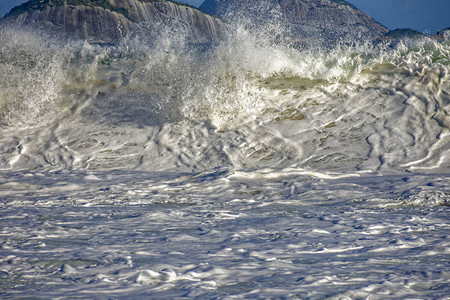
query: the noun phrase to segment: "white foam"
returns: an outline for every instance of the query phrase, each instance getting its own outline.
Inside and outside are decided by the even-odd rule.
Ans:
[[[448,92],[449,88],[448,43],[422,42],[390,48],[363,47],[310,51],[302,51],[260,40],[260,36],[242,29],[216,48],[198,55],[172,40],[157,40],[155,46],[134,42],[103,48],[80,43],[50,46],[52,41],[18,34],[15,41],[7,40],[11,35],[0,32],[1,48],[8,50],[7,65],[1,64],[0,90],[0,121],[0,197],[1,241],[0,278],[3,296],[53,298],[67,297],[210,298],[281,297],[292,298],[439,298],[448,295],[448,226],[449,174]]]

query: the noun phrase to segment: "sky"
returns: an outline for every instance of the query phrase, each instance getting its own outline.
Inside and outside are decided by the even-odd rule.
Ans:
[[[429,34],[434,34],[439,30],[450,27],[450,0],[347,0],[380,23],[390,29],[403,28],[411,28]],[[12,8],[28,0],[0,0],[0,16],[4,16]],[[180,2],[184,2],[198,7],[204,0],[177,0]]]

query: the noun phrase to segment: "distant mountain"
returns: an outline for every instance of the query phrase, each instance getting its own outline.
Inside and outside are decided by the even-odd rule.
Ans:
[[[385,36],[388,37],[395,39],[410,38],[421,38],[426,37],[426,35],[422,33],[412,29],[408,28],[399,28],[401,29],[396,29],[388,32]]]
[[[200,10],[211,15],[231,20],[240,14],[244,14],[246,18],[250,18],[255,24],[264,26],[269,20],[274,21],[279,21],[286,26],[290,39],[319,39],[334,42],[342,41],[369,40],[375,40],[385,35],[388,30],[358,9],[345,1],[339,0],[248,0],[244,1],[240,0],[205,0],[203,4],[200,6]],[[266,7],[277,7],[279,10],[268,9]]]
[[[437,34],[437,35],[448,38],[449,36],[450,38],[450,27],[447,28],[442,30],[440,30]]]
[[[176,2],[161,0],[31,0],[11,10],[2,21],[9,24],[30,26],[52,30],[62,33],[68,37],[78,39],[84,39],[96,43],[116,43],[122,38],[130,34],[140,33],[151,37],[160,34],[165,27],[170,27],[181,32],[192,42],[199,43],[209,43],[219,38],[223,31],[223,24],[218,18],[207,15],[195,8]]]

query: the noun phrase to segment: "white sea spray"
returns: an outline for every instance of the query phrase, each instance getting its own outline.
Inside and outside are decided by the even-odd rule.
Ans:
[[[160,40],[130,38],[117,45],[92,45],[82,42],[68,42],[20,30],[2,29],[0,36],[0,219],[0,296],[6,297],[161,298],[305,298],[309,299],[418,298],[445,299],[450,291],[448,224],[450,148],[449,119],[449,43],[426,40],[401,42],[395,45],[344,45],[337,47],[292,47],[240,23],[221,44],[208,47],[192,47],[180,32],[163,31]],[[280,29],[273,23],[270,34]]]

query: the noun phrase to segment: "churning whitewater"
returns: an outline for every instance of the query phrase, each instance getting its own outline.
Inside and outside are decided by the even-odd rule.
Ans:
[[[1,169],[6,170],[96,170],[115,169],[163,171],[194,171],[220,167],[241,168],[277,167],[305,168],[316,171],[385,171],[390,173],[415,170],[432,171],[448,171],[450,155],[449,118],[449,44],[430,41],[412,41],[399,44],[394,48],[379,46],[338,47],[327,51],[315,48],[302,51],[272,42],[238,29],[235,35],[212,51],[192,48],[183,43],[182,34],[168,33],[152,44],[137,40],[128,40],[117,46],[103,47],[78,42],[59,44],[31,33],[7,30],[2,33],[1,94],[2,146]]]
[[[71,297],[108,298],[151,296],[157,298],[210,298],[277,297],[311,299],[401,299],[445,299],[450,293],[450,247],[448,213],[450,202],[450,42],[425,39],[387,43],[300,47],[274,39],[272,35],[237,26],[221,43],[194,47],[181,31],[164,30],[156,41],[133,36],[114,46],[63,40],[42,32],[5,27],[0,30],[0,296],[10,298],[33,296],[45,298]]]

